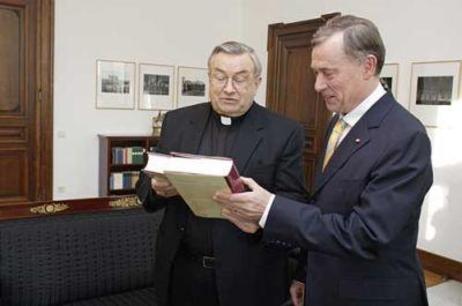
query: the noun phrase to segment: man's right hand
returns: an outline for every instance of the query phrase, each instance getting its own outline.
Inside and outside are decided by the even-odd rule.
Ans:
[[[292,301],[292,303],[296,306],[302,306],[304,305],[304,301],[305,285],[304,283],[294,280],[290,288],[290,293]]]
[[[156,193],[157,195],[168,198],[171,197],[178,195],[178,193],[174,186],[171,183],[167,178],[156,176],[151,179],[151,184],[152,188]]]

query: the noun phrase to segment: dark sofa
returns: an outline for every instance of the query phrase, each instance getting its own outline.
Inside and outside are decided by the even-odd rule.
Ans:
[[[109,205],[115,201],[95,199],[83,201],[71,201],[58,204],[68,206],[68,213],[54,208],[55,203],[44,204],[33,209],[31,205],[12,208],[0,208],[0,305],[6,306],[23,305],[155,305],[153,275],[156,234],[162,213],[147,213],[140,207],[121,209]],[[42,209],[42,214],[36,213]]]

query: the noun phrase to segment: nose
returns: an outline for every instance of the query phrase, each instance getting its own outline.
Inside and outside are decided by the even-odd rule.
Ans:
[[[234,87],[232,78],[227,78],[226,82],[224,86],[224,91],[226,94],[230,94],[234,93],[235,89]]]
[[[324,79],[324,78],[321,73],[318,73],[316,76],[314,89],[315,89],[316,92],[320,92],[324,89],[326,88],[326,83]]]

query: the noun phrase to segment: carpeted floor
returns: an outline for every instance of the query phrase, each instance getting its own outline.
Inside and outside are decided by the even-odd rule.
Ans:
[[[449,280],[434,286],[427,288],[427,292],[429,301],[429,306],[462,306],[462,283],[453,280]]]

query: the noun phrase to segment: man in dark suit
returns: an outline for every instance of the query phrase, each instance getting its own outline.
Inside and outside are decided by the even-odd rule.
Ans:
[[[157,210],[165,207],[164,217],[160,226],[156,250],[155,284],[159,306],[218,306],[280,306],[287,297],[289,285],[287,266],[287,248],[273,246],[261,241],[261,231],[253,234],[245,234],[226,219],[211,219],[196,217],[187,206],[170,182],[158,178],[152,179],[142,173],[136,189],[138,196],[147,210]],[[164,120],[158,150],[165,153],[172,151],[232,157],[241,175],[252,176],[260,184],[272,192],[302,201],[306,196],[302,167],[303,130],[301,126],[290,120],[281,117],[256,104],[253,100],[261,80],[261,65],[253,49],[241,43],[227,41],[213,50],[208,62],[211,102],[192,106],[168,112]],[[249,223],[250,228],[255,229],[253,224]]]
[[[340,16],[332,19],[314,35],[311,66],[316,75],[315,89],[323,98],[328,109],[336,114],[332,119],[326,137],[326,148],[318,167],[315,185],[309,205],[272,194],[250,179],[243,179],[252,191],[234,195],[218,192],[214,198],[224,206],[223,213],[234,223],[248,232],[248,222],[254,222],[264,228],[262,237],[298,244],[307,250],[305,306],[345,306],[349,305],[374,306],[420,306],[428,304],[423,276],[416,252],[419,216],[424,197],[432,183],[431,149],[429,139],[422,124],[405,109],[380,85],[379,76],[385,58],[385,49],[377,28],[371,21],[353,16]],[[292,299],[296,305],[303,305],[304,283],[294,282],[291,288]]]

